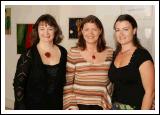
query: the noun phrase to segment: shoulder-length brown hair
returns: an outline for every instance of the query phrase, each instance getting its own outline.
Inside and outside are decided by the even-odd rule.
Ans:
[[[54,17],[49,14],[43,14],[45,15],[41,15],[38,19],[33,26],[32,37],[32,45],[35,44],[37,44],[39,42],[38,27],[41,22],[43,22],[53,27],[54,27],[55,31],[54,39],[53,40],[53,44],[58,44],[62,41],[63,37],[61,29],[57,23]]]
[[[106,42],[104,36],[104,30],[103,26],[101,22],[97,17],[93,15],[90,15],[88,16],[82,20],[82,22],[80,26],[80,30],[79,28],[80,31],[78,33],[78,40],[77,47],[79,47],[83,50],[87,49],[86,48],[86,42],[83,36],[82,31],[82,30],[84,26],[84,24],[88,23],[92,23],[96,24],[97,27],[101,30],[101,34],[99,36],[97,44],[97,51],[99,52],[103,51],[106,47]]]

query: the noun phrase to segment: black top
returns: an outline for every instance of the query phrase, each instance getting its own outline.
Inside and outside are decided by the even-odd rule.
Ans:
[[[142,63],[148,60],[150,60],[153,62],[152,58],[148,51],[144,49],[137,48],[132,55],[132,56],[130,60],[129,64],[123,67],[118,68],[114,65],[115,57],[114,55],[113,61],[110,67],[108,75],[109,75],[109,79],[114,83],[114,88],[112,96],[112,102],[119,102],[124,104],[128,104],[137,108],[134,109],[141,109],[142,100],[144,95],[144,90],[141,79],[139,68]]]
[[[55,93],[56,86],[55,85],[56,79],[58,76],[59,64],[53,65],[48,65],[44,64],[45,71],[47,76],[46,77],[47,84],[46,87],[46,95],[45,93],[46,97],[46,104],[48,107],[46,108],[51,109],[55,108],[54,107],[54,101],[50,101],[54,99],[53,98]]]
[[[63,109],[63,88],[65,84],[66,80],[66,68],[67,52],[63,47],[58,45],[59,49],[60,49],[61,55],[59,64],[56,65],[50,68],[46,67],[42,62],[40,55],[36,46],[33,46],[27,50],[24,54],[21,55],[18,61],[13,85],[14,87],[15,98],[15,102],[14,109],[34,109],[32,110],[59,109],[57,110]],[[49,80],[51,77],[51,81]]]

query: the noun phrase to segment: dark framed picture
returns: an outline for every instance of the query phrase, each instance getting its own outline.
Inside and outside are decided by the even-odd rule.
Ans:
[[[69,39],[77,39],[78,37],[78,32],[80,27],[81,21],[82,23],[83,18],[69,18]]]
[[[5,34],[11,34],[11,8],[5,8]]]
[[[26,49],[30,47],[31,45],[31,38],[32,28],[33,24],[17,24],[17,54],[22,54],[25,50]]]

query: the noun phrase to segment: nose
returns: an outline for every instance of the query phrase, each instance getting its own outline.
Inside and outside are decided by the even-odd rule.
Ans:
[[[123,30],[120,30],[119,34],[122,35],[124,35]]]
[[[49,30],[47,28],[45,31],[45,35],[48,35],[49,34]]]
[[[89,34],[93,34],[93,30],[89,30]]]

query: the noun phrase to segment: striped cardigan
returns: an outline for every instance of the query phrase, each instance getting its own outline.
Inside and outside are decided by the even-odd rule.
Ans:
[[[110,97],[112,90],[112,85],[108,77],[108,70],[110,66],[112,58],[113,50],[110,48],[107,49],[107,56],[106,61],[100,64],[93,64],[89,62],[86,61],[80,54],[80,49],[78,48],[71,48],[69,54],[68,52],[67,61],[67,69],[66,82],[66,86],[64,87],[63,108],[64,109],[78,109],[78,108],[77,104],[92,105],[97,105],[101,106],[104,110],[112,108],[111,107],[111,101]]]

